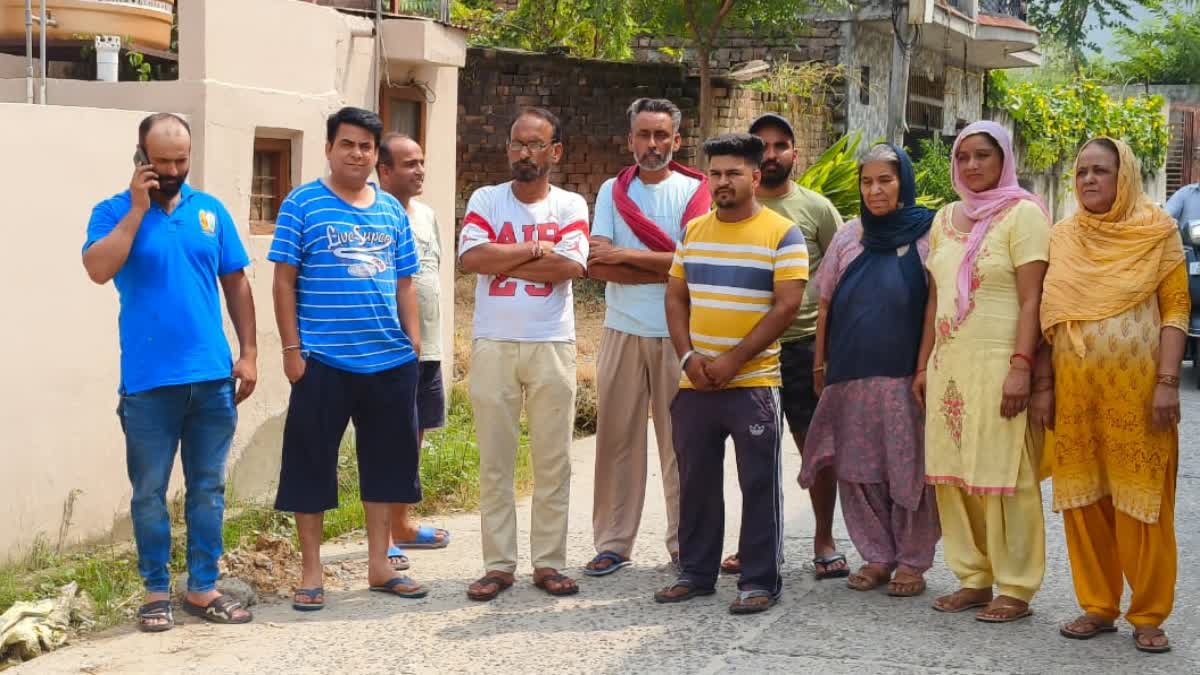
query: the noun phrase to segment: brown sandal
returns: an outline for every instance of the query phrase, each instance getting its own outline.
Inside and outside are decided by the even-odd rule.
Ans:
[[[720,574],[737,575],[741,573],[741,562],[738,552],[727,557],[721,562],[720,569]]]
[[[847,587],[859,591],[868,591],[873,590],[889,582],[892,576],[891,571],[882,565],[869,563],[862,566],[854,574],[850,575],[847,581]]]
[[[1140,626],[1135,628],[1134,637],[1135,646],[1139,651],[1147,653],[1165,653],[1171,651],[1171,647],[1169,643],[1160,646],[1155,645],[1151,642],[1143,642],[1143,639],[1150,641],[1159,637],[1167,638],[1166,633],[1158,627],[1150,626]]]
[[[566,596],[573,595],[579,592],[579,587],[573,579],[556,572],[555,573],[547,574],[539,578],[535,578],[534,585],[538,588],[553,596]],[[552,583],[558,584],[557,590],[553,589],[548,585]]]
[[[1101,634],[1117,632],[1117,627],[1113,624],[1094,614],[1086,613],[1074,620],[1060,626],[1060,634],[1068,639],[1081,640],[1091,639]],[[1084,630],[1073,629],[1072,626],[1082,626]]]
[[[513,580],[491,574],[489,574],[473,582],[472,586],[494,586],[496,590],[490,591],[473,591],[469,586],[467,590],[467,595],[470,600],[485,602],[493,600],[502,592],[513,586]]]
[[[1033,611],[1028,604],[1015,598],[1001,595],[993,599],[991,603],[976,614],[976,620],[987,623],[1008,623],[1032,616]],[[988,614],[996,614],[991,616]]]
[[[992,600],[990,589],[979,589],[962,588],[951,594],[937,598],[932,605],[934,610],[945,613],[958,613],[972,609],[988,606]],[[983,591],[987,591],[987,599],[977,600],[965,600],[964,598]]]
[[[915,597],[924,593],[927,587],[926,582],[922,575],[906,572],[897,573],[887,586],[887,595],[894,597]],[[907,590],[902,590],[901,587],[913,587]]]

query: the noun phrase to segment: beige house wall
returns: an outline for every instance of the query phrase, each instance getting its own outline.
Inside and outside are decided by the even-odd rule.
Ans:
[[[259,390],[239,408],[239,425],[230,457],[231,487],[243,495],[260,494],[276,468],[289,387],[283,375],[271,298],[272,265],[265,260],[271,237],[248,234],[254,138],[258,136],[292,139],[294,186],[325,175],[325,117],[346,104],[376,109],[379,74],[371,22],[295,0],[210,0],[180,4],[180,81],[120,84],[56,79],[48,83],[49,106],[26,106],[24,78],[0,79],[0,145],[11,160],[0,165],[0,176],[10,193],[29,197],[13,201],[18,213],[0,228],[14,243],[36,230],[34,245],[5,247],[0,257],[9,287],[27,289],[15,294],[19,331],[3,331],[0,347],[13,357],[13,382],[25,383],[0,395],[0,440],[5,462],[0,474],[0,506],[9,517],[0,520],[0,561],[24,552],[40,536],[56,544],[69,494],[78,490],[64,544],[100,537],[126,520],[130,490],[125,474],[124,443],[114,411],[119,379],[115,289],[90,284],[79,261],[85,226],[93,204],[127,187],[138,122],[149,111],[172,111],[186,116],[194,129],[191,185],[216,195],[234,216],[253,262],[249,270],[258,314]],[[445,369],[451,373],[453,322],[453,220],[458,67],[466,56],[461,32],[418,20],[390,20],[384,35],[389,74],[395,82],[422,81],[431,93],[425,112],[428,165],[424,201],[435,208],[443,225],[443,300]],[[182,487],[177,469],[171,491]],[[427,45],[415,56],[409,45]],[[398,57],[436,59],[404,62]]]

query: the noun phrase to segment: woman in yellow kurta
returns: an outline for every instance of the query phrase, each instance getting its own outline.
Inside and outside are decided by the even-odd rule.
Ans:
[[[1169,651],[1168,639],[1159,626],[1172,611],[1177,557],[1173,515],[1178,448],[1179,374],[1190,310],[1187,273],[1181,241],[1174,220],[1143,195],[1139,165],[1126,143],[1109,139],[1096,139],[1085,146],[1076,162],[1075,188],[1081,211],[1054,226],[1040,321],[1050,347],[1040,356],[1035,386],[1035,419],[1054,429],[1051,458],[1054,510],[1062,511],[1076,594],[1085,614],[1060,629],[1064,636],[1080,640],[1115,631],[1114,620],[1119,616],[1124,574],[1133,592],[1126,618],[1135,626],[1135,645],[1141,651]]]
[[[932,227],[927,265],[930,275],[930,302],[914,391],[926,406],[926,481],[935,485],[946,560],[961,582],[961,590],[935,600],[934,609],[955,613],[980,606],[976,619],[999,624],[1030,616],[1029,602],[1041,585],[1044,572],[1044,522],[1036,469],[1039,460],[1029,440],[1026,410],[1031,390],[1034,358],[1039,340],[1038,310],[1048,254],[1049,220],[1039,200],[1018,186],[1010,136],[999,124],[983,122],[968,126],[956,140],[952,156],[954,186],[963,201],[942,208]]]

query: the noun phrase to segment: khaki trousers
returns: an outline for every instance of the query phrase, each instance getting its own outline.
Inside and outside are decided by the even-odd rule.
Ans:
[[[648,453],[646,418],[648,408],[653,419],[667,510],[666,546],[669,554],[678,554],[679,474],[672,439],[670,405],[678,390],[681,374],[677,356],[668,338],[646,338],[604,328],[597,366],[598,410],[596,444],[593,518],[594,542],[597,552],[610,551],[627,558],[631,555],[641,518],[645,499]]]
[[[529,426],[534,484],[530,533],[530,545],[533,568],[564,569],[571,471],[570,459],[575,413],[576,375],[576,351],[573,343],[553,342],[516,342],[476,339],[473,345],[469,384],[480,457],[480,498],[482,551],[486,571],[515,572],[518,552],[514,476],[520,429],[520,415],[524,401]]]

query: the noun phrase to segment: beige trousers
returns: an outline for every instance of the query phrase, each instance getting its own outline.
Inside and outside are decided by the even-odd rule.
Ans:
[[[670,554],[678,554],[679,476],[672,440],[670,405],[678,390],[681,374],[677,356],[668,338],[646,338],[604,328],[597,366],[598,410],[596,442],[593,519],[594,541],[597,552],[611,551],[627,558],[631,555],[642,515],[646,490],[648,451],[646,418],[648,409],[653,419],[666,504],[667,520],[666,546]]]
[[[963,588],[982,589],[997,587],[1000,594],[1028,603],[1041,587],[1045,571],[1045,541],[1042,499],[1034,463],[1028,446],[1022,456],[1013,495],[972,495],[957,487],[949,485],[936,485],[936,495],[946,563],[960,580]]]
[[[571,471],[570,459],[575,413],[576,375],[576,351],[573,343],[551,342],[514,342],[477,339],[473,345],[469,384],[480,457],[480,498],[482,549],[485,570],[515,573],[518,553],[514,476],[520,429],[520,415],[524,401],[529,426],[534,484],[530,533],[530,545],[533,568],[564,569]]]

